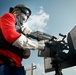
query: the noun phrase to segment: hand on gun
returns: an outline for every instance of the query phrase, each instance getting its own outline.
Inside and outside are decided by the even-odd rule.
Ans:
[[[23,34],[27,35],[25,34],[29,34],[33,31],[28,27],[21,26],[21,30],[23,33]]]
[[[48,40],[42,40],[40,41],[39,42],[39,47],[40,49],[38,50],[44,50],[49,47],[46,46],[46,42],[47,43],[50,41]],[[42,49],[40,48],[43,47]]]

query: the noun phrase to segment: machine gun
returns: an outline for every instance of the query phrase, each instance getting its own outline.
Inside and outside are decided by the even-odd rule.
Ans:
[[[27,36],[37,40],[39,41],[42,40],[48,40],[47,44],[46,42],[45,44],[48,49],[49,47],[50,52],[50,56],[49,57],[53,58],[52,62],[51,63],[53,66],[55,71],[55,75],[62,75],[61,68],[62,70],[61,66],[63,65],[61,65],[65,59],[63,55],[62,57],[63,50],[65,49],[69,50],[69,48],[67,42],[65,42],[66,35],[59,34],[59,36],[63,37],[62,40],[56,40],[58,39],[54,36],[52,36],[48,34],[38,31],[34,32],[32,32],[32,33],[27,35]],[[47,49],[46,51],[48,51]],[[44,57],[45,57],[45,56],[44,55]],[[47,56],[46,55],[46,57],[47,57]]]
[[[46,47],[50,48],[51,49],[51,53],[55,53],[50,55],[52,56],[49,57],[54,57],[54,55],[57,50],[58,43],[59,45],[58,49],[60,47],[59,51],[61,52],[62,51],[65,49],[68,49],[68,45],[67,42],[65,42],[66,35],[64,35],[60,33],[59,36],[63,37],[62,40],[58,40],[57,37],[51,35],[38,31],[34,32],[30,33],[32,34],[28,34],[25,36],[30,37],[37,40],[38,41],[44,40],[48,40],[49,41],[45,43]]]
[[[30,34],[25,35],[27,36],[37,40],[38,41],[43,40],[47,40],[52,41],[50,40],[58,39],[54,36],[52,36],[48,34],[38,31],[34,32],[33,32]]]

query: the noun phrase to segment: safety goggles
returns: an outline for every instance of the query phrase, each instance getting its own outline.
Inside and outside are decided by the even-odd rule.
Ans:
[[[22,7],[18,7],[20,8],[22,13],[24,13],[27,17],[28,19],[31,14],[31,12],[28,8]]]

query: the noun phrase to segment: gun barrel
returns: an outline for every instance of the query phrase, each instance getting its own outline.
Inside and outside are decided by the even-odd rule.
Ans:
[[[39,41],[42,40],[52,40],[57,38],[55,37],[50,35],[39,31],[35,31],[37,32],[32,32],[32,33],[27,35],[27,37],[30,37]]]

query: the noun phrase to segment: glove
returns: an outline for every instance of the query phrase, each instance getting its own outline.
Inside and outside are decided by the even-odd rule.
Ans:
[[[31,53],[31,51],[29,50],[24,50],[23,55],[26,56],[30,55]]]
[[[21,30],[23,33],[24,34],[29,34],[33,31],[31,29],[27,27],[21,26]]]
[[[23,54],[23,58],[26,59],[30,57],[31,53],[31,51],[29,50],[24,50]]]
[[[44,50],[45,45],[45,41],[43,40],[42,40],[38,42],[38,50]]]

